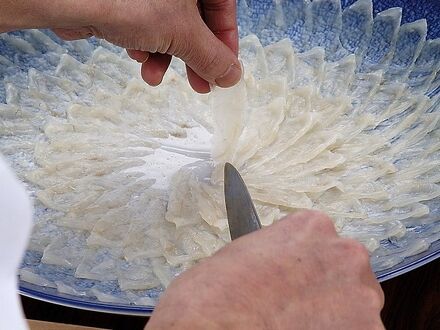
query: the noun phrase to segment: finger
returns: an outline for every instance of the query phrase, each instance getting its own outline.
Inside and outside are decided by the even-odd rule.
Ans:
[[[56,35],[62,39],[69,41],[81,39],[86,39],[93,36],[94,35],[92,31],[88,28],[86,27],[82,27],[84,28],[56,28],[51,30],[56,34]]]
[[[192,24],[186,27],[186,33],[182,33],[176,43],[177,47],[174,49],[173,54],[181,58],[196,74],[209,83],[223,87],[230,87],[236,84],[240,80],[241,74],[241,68],[238,60],[233,51],[216,37],[203,21],[198,14]],[[194,31],[199,31],[195,35]]]
[[[190,67],[186,66],[188,80],[191,86],[196,92],[204,94],[210,92],[210,88],[209,83],[196,74]]]
[[[126,49],[128,56],[134,60],[135,60],[140,63],[143,63],[147,61],[149,57],[149,52],[136,50],[132,49]]]
[[[236,0],[204,0],[201,2],[203,18],[206,24],[218,39],[219,39],[231,49],[236,56],[238,53],[238,30],[236,14]]]
[[[158,53],[150,54],[148,60],[142,64],[141,69],[141,76],[145,82],[152,86],[156,86],[160,84],[166,71],[168,68],[171,61],[171,55]]]

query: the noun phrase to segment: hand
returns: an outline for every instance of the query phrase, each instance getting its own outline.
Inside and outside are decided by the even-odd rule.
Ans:
[[[126,48],[130,57],[141,63],[141,75],[146,82],[154,86],[160,84],[173,56],[181,58],[187,65],[188,79],[194,90],[203,93],[210,92],[209,83],[223,87],[230,87],[240,79],[241,74],[240,65],[237,59],[238,43],[238,37],[236,17],[236,0],[131,0],[129,1],[108,1],[105,11],[98,14],[103,16],[99,17],[88,26],[69,28],[59,28],[54,30],[60,37],[69,40],[89,37],[93,35]]]
[[[318,212],[306,211],[289,216],[273,225],[234,241],[213,256],[206,259],[177,278],[163,295],[146,329],[289,329],[293,327],[299,329],[384,329],[379,315],[384,302],[383,293],[370,267],[368,253],[361,244],[353,240],[338,237],[331,220],[325,215]]]
[[[134,59],[142,63],[141,72],[143,79],[152,86],[160,84],[173,56],[181,58],[187,65],[188,80],[193,88],[202,94],[210,91],[209,83],[223,87],[229,87],[237,83],[241,75],[241,68],[237,58],[238,46],[238,34],[236,16],[236,0],[65,0],[61,1],[45,0],[0,0],[0,33],[17,29],[34,28],[51,28],[61,37],[68,40],[87,38],[93,35],[128,49],[128,54]]]

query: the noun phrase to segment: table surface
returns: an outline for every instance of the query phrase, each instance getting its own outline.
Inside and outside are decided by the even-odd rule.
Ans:
[[[440,329],[440,258],[422,267],[408,273],[382,283],[386,299],[385,305],[381,315],[387,329],[406,330],[436,330]],[[139,317],[118,315],[84,311],[51,304],[24,297],[22,299],[26,316],[30,319],[56,322],[111,329],[129,329],[133,330],[142,329],[149,318]]]
[[[91,327],[64,324],[48,322],[44,321],[32,320],[28,320],[28,323],[30,330],[106,330],[106,329]]]

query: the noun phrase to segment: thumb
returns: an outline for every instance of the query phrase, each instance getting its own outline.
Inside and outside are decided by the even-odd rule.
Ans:
[[[241,67],[239,62],[233,51],[217,38],[205,24],[201,18],[190,32],[192,32],[189,37],[181,36],[185,39],[180,43],[181,49],[176,51],[175,55],[182,59],[196,74],[211,84],[223,87],[230,87],[236,84],[241,79]],[[193,31],[199,32],[195,35]]]

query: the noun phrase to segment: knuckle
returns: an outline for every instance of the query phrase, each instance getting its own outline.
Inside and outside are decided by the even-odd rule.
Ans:
[[[302,212],[287,215],[281,219],[283,221],[279,221],[280,227],[283,227],[283,229],[290,230],[294,230],[298,228],[303,228],[307,226],[308,220],[308,216],[304,214],[305,215],[302,215],[303,211],[300,211]]]
[[[370,262],[370,257],[368,251],[362,244],[357,241],[353,239],[345,238],[338,238],[335,242],[335,250],[334,248],[335,257],[339,259],[344,266],[352,272],[359,273],[371,272],[371,276],[373,276],[371,269]]]
[[[333,222],[326,214],[319,211],[311,210],[304,210],[285,216],[281,222],[285,228],[290,229],[296,229],[300,226],[304,230],[308,230],[314,233],[320,232],[326,236],[337,236],[336,231]]]
[[[368,251],[364,246],[363,244],[354,239],[348,238],[342,238],[339,242],[340,246],[344,252],[345,253],[349,256],[358,260],[365,263],[369,263],[369,255]]]
[[[384,298],[382,290],[378,287],[379,288],[369,287],[366,286],[361,290],[360,297],[366,306],[368,306],[374,310],[381,310],[384,304]]]
[[[304,217],[305,218],[312,224],[322,231],[329,233],[331,233],[329,232],[335,233],[335,228],[333,222],[330,217],[326,214],[320,211],[312,210],[305,210],[307,211],[302,211],[299,215],[300,217]]]

